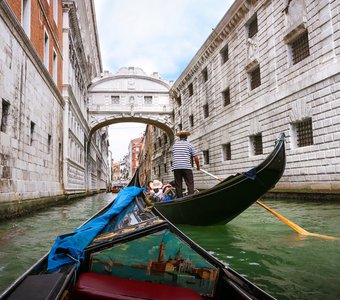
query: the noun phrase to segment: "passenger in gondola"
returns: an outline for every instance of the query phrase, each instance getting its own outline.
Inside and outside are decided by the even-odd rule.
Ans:
[[[162,186],[163,186],[162,182],[158,180],[154,180],[154,181],[150,183],[150,186],[152,190],[151,189],[150,194],[153,198],[154,202],[159,202],[161,201],[163,197],[163,193]]]
[[[177,198],[183,197],[183,178],[188,190],[188,195],[193,194],[195,189],[194,188],[194,181],[192,169],[193,159],[198,170],[200,170],[199,158],[193,147],[187,140],[187,138],[191,133],[185,130],[181,130],[175,134],[180,138],[173,146],[172,159],[172,169],[174,172],[175,185]]]
[[[172,181],[167,184],[163,186],[163,197],[162,202],[164,202],[175,199],[176,197],[175,181]]]

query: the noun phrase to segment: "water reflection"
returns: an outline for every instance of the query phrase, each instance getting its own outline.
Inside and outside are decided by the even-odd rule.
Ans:
[[[179,226],[183,231],[204,248],[220,260],[279,299],[293,299],[306,300],[313,299],[331,300],[340,299],[340,240],[330,240],[311,237],[303,237],[258,205],[253,205],[229,224],[203,227],[191,226]],[[0,290],[2,290],[50,249],[57,235],[72,231],[113,199],[113,195],[109,193],[97,195],[73,202],[69,205],[58,206],[42,212],[38,212],[27,217],[0,223]],[[271,201],[265,200],[265,204],[308,231],[327,235],[340,236],[340,203],[281,201]]]
[[[279,299],[340,299],[340,240],[332,240],[302,236],[298,234],[271,214],[256,205],[254,205],[226,226],[214,226],[196,228],[188,226],[181,226],[182,230],[206,249],[210,250],[215,256]],[[309,231],[317,233],[331,235],[340,237],[340,204],[332,203],[312,203],[276,201],[266,201],[265,204]]]

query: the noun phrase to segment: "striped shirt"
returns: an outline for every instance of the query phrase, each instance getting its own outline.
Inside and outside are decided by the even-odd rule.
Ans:
[[[193,147],[187,140],[182,139],[178,141],[173,145],[172,160],[172,168],[173,170],[178,169],[192,169],[192,158],[197,155]]]

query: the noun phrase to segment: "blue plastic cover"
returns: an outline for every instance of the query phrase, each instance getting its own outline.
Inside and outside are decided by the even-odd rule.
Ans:
[[[119,214],[133,199],[145,189],[134,186],[130,186],[120,190],[113,204],[108,211],[78,228],[74,232],[58,236],[55,241],[54,245],[52,247],[48,257],[48,271],[54,270],[62,265],[83,260],[84,258],[84,250],[91,242],[109,222],[114,216]]]

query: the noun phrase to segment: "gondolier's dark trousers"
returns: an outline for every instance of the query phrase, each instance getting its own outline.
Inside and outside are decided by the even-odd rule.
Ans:
[[[175,169],[174,171],[175,185],[176,190],[177,198],[179,198],[183,197],[183,190],[182,192],[183,186],[183,178],[188,189],[188,193],[189,195],[194,193],[194,184],[193,173],[191,169]]]

